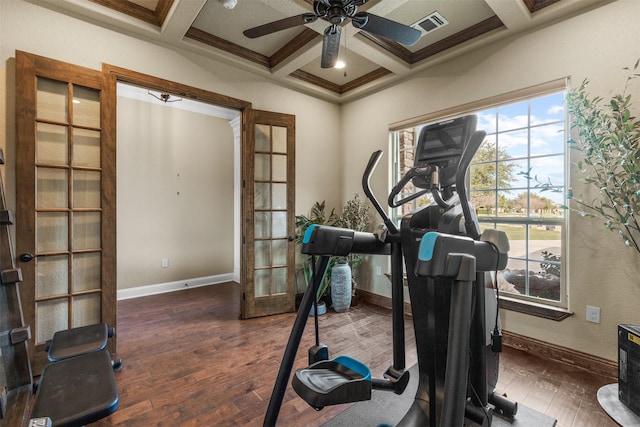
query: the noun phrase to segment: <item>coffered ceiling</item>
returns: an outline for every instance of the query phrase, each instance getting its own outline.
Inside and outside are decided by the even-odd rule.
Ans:
[[[357,29],[347,20],[342,25],[340,56],[347,64],[345,69],[323,69],[320,62],[324,30],[329,24],[320,18],[314,22],[253,39],[244,36],[244,30],[281,19],[313,11],[313,0],[236,0],[233,9],[226,8],[223,0],[27,0],[39,5],[133,36],[151,40],[219,60],[272,79],[292,88],[332,101],[343,102],[373,92],[436,64],[501,39],[579,14],[615,0],[370,0],[357,9],[410,26],[437,12],[446,24],[425,34],[413,46],[405,46],[380,36]]]

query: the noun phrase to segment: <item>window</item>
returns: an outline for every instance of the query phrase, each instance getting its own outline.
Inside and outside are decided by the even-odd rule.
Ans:
[[[487,135],[471,162],[468,175],[469,197],[478,217],[481,229],[496,228],[506,232],[511,243],[507,268],[499,275],[499,289],[513,297],[566,308],[566,296],[563,269],[566,223],[564,204],[566,163],[565,158],[567,123],[564,104],[566,85],[564,81],[543,93],[527,93],[527,97],[505,96],[502,102],[488,106],[474,105],[474,109],[459,109],[456,114],[429,117],[426,121],[391,131],[393,171],[392,180],[393,186],[413,164],[414,140],[424,125],[467,114],[476,114],[478,118],[477,130],[485,130]],[[424,197],[393,210],[393,218],[397,223],[404,215],[432,202]],[[405,197],[416,190],[408,186],[398,198]]]

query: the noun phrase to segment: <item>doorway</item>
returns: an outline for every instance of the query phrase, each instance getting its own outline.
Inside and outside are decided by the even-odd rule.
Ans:
[[[193,87],[147,75],[103,63],[103,71],[106,81],[106,92],[113,94],[110,98],[115,103],[116,83],[123,83],[168,93],[214,105],[240,111],[240,135],[241,159],[240,174],[242,183],[240,192],[241,208],[240,237],[241,241],[240,274],[241,302],[240,318],[248,318],[281,313],[294,310],[295,288],[295,253],[294,248],[295,220],[295,115],[254,110],[248,102]],[[114,113],[105,120],[109,128],[116,130],[115,106],[113,106]],[[269,234],[263,235],[257,230],[269,230]],[[261,218],[266,214],[269,219],[265,223]]]
[[[240,282],[240,111],[123,83],[117,83],[117,230],[118,300],[229,281]]]

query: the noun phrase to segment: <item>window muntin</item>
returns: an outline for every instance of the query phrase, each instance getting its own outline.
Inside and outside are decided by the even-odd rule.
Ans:
[[[566,221],[564,205],[566,163],[565,158],[567,123],[564,104],[565,90],[553,92],[483,109],[463,113],[478,115],[478,130],[486,130],[487,136],[472,161],[468,175],[469,197],[476,211],[481,229],[496,228],[506,232],[510,240],[511,248],[507,267],[498,280],[501,291],[518,298],[559,306],[566,307],[566,296],[563,264],[566,235]],[[446,119],[442,117],[412,127],[391,132],[393,168],[392,185],[396,183],[413,164],[414,140],[423,126]],[[432,202],[424,198],[420,198],[392,211],[393,219],[398,223],[403,215]],[[401,197],[405,197],[416,190],[407,187]]]

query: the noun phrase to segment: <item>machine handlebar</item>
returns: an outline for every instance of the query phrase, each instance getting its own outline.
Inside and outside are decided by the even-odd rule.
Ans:
[[[429,190],[425,189],[410,195],[400,200],[395,201],[395,197],[399,194],[404,187],[414,176],[421,175],[431,174],[431,166],[425,166],[427,167],[415,168],[410,169],[392,189],[388,198],[388,203],[390,207],[395,208],[411,201],[429,192]]]
[[[362,183],[363,190],[366,196],[371,202],[378,213],[382,218],[384,223],[391,234],[397,234],[399,231],[395,225],[384,210],[371,190],[370,185],[370,179],[383,153],[382,150],[374,151],[371,156],[363,174]]]

